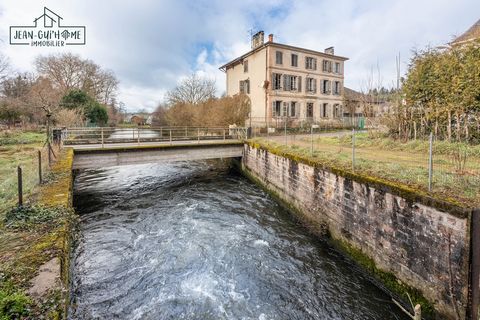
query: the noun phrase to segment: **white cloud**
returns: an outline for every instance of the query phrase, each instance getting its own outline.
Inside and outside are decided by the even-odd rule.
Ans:
[[[225,90],[225,75],[218,70],[219,66],[249,50],[248,30],[262,28],[267,34],[274,33],[276,41],[317,50],[334,45],[336,53],[350,58],[346,65],[346,85],[358,89],[374,67],[380,66],[384,86],[390,86],[395,78],[395,55],[401,52],[404,72],[412,48],[442,44],[449,41],[452,35],[461,33],[477,20],[480,7],[478,0],[419,0],[363,1],[349,0],[329,1],[307,0],[302,1],[270,0],[259,2],[255,0],[234,1],[212,0],[139,0],[95,1],[91,0],[75,1],[47,0],[3,0],[0,4],[0,38],[5,43],[0,48],[8,55],[16,68],[23,70],[31,69],[36,55],[60,51],[71,51],[93,60],[105,68],[113,70],[120,80],[119,100],[123,101],[129,110],[145,108],[151,110],[161,101],[165,92],[175,86],[181,78],[194,72],[216,79],[219,95]],[[87,45],[62,49],[33,48],[8,45],[8,26],[29,23],[42,12],[44,5],[61,15],[67,23],[87,25]]]

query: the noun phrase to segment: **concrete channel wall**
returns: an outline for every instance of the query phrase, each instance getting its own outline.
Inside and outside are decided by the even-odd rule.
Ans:
[[[402,291],[402,287],[421,294],[435,310],[438,319],[471,319],[471,305],[469,301],[472,294],[469,285],[472,275],[470,271],[472,258],[470,230],[472,212],[448,204],[437,203],[423,196],[415,196],[410,193],[371,181],[361,179],[353,174],[344,174],[292,157],[250,143],[245,145],[242,166],[244,172],[292,207],[303,220],[313,224],[320,224],[327,229],[333,240],[337,242],[350,253],[355,252],[354,259],[372,261],[374,270],[378,270],[385,285],[393,290]],[[396,283],[385,283],[391,275]]]

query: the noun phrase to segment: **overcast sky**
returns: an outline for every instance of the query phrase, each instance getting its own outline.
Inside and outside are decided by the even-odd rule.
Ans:
[[[15,69],[21,71],[31,70],[35,55],[69,51],[93,60],[104,68],[113,70],[120,81],[118,97],[130,111],[145,109],[151,111],[161,102],[166,91],[174,87],[181,78],[195,72],[215,79],[219,95],[225,91],[225,75],[217,69],[226,62],[248,51],[250,47],[249,36],[251,30],[264,30],[266,35],[273,32],[276,42],[322,51],[325,47],[334,46],[336,54],[350,58],[345,67],[345,85],[354,89],[362,89],[372,70],[380,69],[382,85],[392,87],[395,77],[395,57],[400,51],[403,73],[406,69],[412,49],[445,44],[455,35],[461,34],[480,18],[480,0],[396,0],[386,1],[338,0],[332,1],[234,0],[133,0],[0,0],[0,51],[7,55]],[[43,12],[43,5],[63,17],[63,25],[86,25],[87,45],[52,49],[26,46],[10,46],[8,33],[10,25],[28,25]]]

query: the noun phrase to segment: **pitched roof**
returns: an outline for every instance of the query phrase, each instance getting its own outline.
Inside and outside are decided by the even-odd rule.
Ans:
[[[298,51],[302,51],[311,54],[319,55],[328,58],[333,58],[345,61],[349,59],[345,57],[329,54],[322,52],[317,51],[304,48],[298,47],[293,46],[269,41],[264,43],[261,45],[253,49],[239,57],[223,65],[218,69],[225,71],[227,67],[240,63],[247,57],[256,52],[259,51],[268,46],[272,46],[291,50]]]
[[[450,44],[452,45],[464,43],[475,39],[479,39],[480,37],[480,18],[476,23],[471,26],[468,30],[461,35],[454,39]]]

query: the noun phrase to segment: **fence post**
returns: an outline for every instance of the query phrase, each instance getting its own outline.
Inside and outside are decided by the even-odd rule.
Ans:
[[[428,191],[431,191],[432,189],[432,183],[433,165],[433,132],[431,132],[429,138],[429,153],[428,172]]]
[[[39,184],[42,184],[42,165],[41,152],[42,151],[38,150],[38,168],[39,180]]]
[[[169,133],[170,145],[172,145],[172,131],[170,128]]]
[[[223,130],[223,140],[225,140],[226,139],[225,130],[224,128]]]
[[[47,143],[48,155],[48,163],[50,167],[51,165],[52,160],[51,157],[51,147],[50,142]]]
[[[414,320],[422,320],[421,315],[421,305],[419,304],[417,304],[414,309]]]
[[[200,128],[197,128],[197,139],[199,145],[200,142]]]
[[[102,148],[104,148],[104,129],[102,126],[101,131],[101,138]]]
[[[354,172],[355,168],[355,161],[356,163],[355,154],[355,128],[352,128],[352,169]]]
[[[23,184],[22,169],[19,165],[17,168],[17,176],[18,194],[18,206],[21,207],[23,206]]]
[[[140,128],[137,128],[137,140],[139,146],[140,144]]]
[[[313,124],[311,127],[311,156],[313,156]]]

